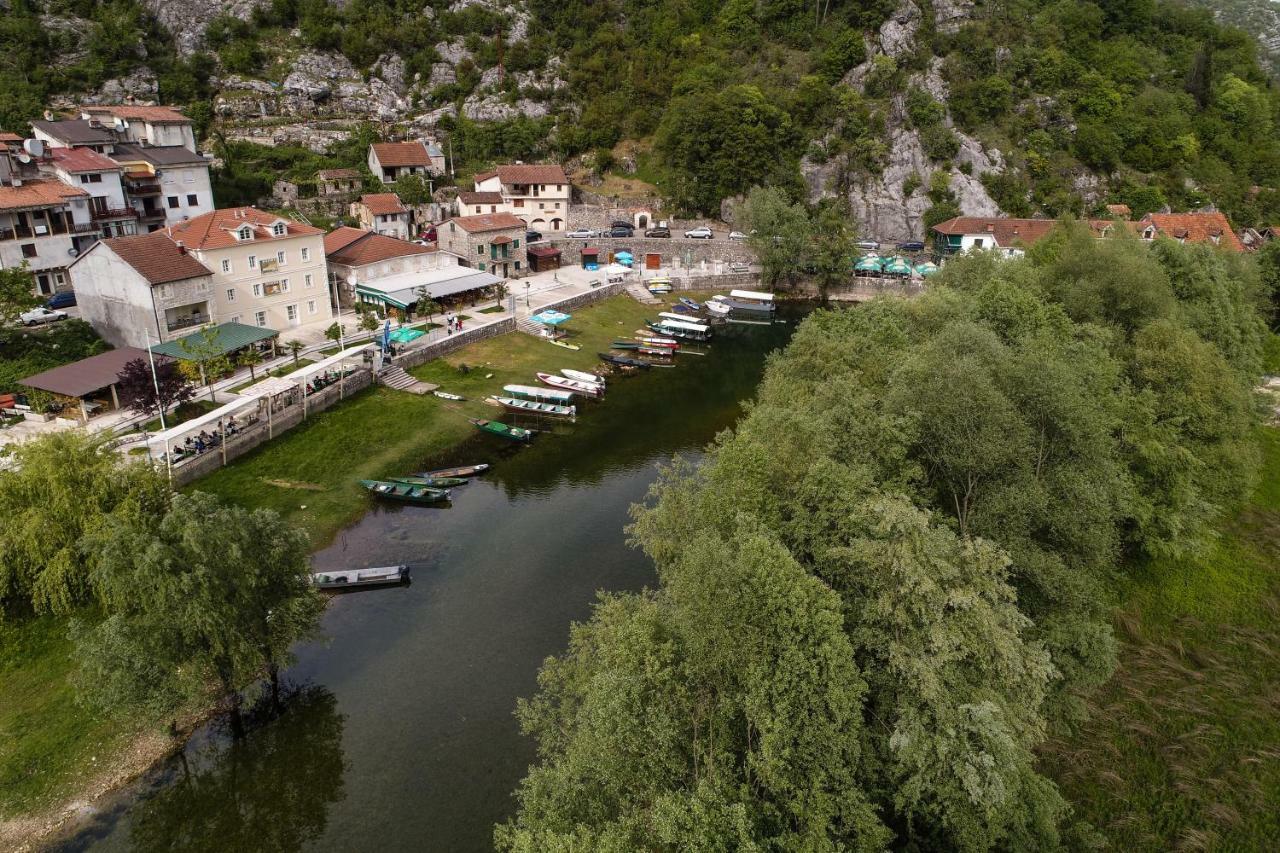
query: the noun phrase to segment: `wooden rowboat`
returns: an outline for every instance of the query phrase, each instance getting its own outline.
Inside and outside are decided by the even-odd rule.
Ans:
[[[606,382],[604,378],[596,374],[570,369],[562,369],[560,373],[569,378],[604,386]]]
[[[643,369],[647,369],[651,367],[649,363],[638,359],[602,352],[597,355],[604,361],[626,367],[631,367]]]
[[[513,441],[528,442],[534,434],[532,430],[508,425],[501,422],[481,419],[468,419],[480,431],[499,436]]]
[[[413,476],[405,476],[401,477],[388,477],[386,481],[412,485],[425,486],[433,488],[448,488],[467,484],[468,480],[461,477],[435,477]]]
[[[417,472],[412,476],[427,478],[435,477],[440,478],[465,478],[478,475],[490,468],[488,464],[483,463],[472,465],[454,467],[425,472]]]
[[[521,399],[492,395],[488,398],[498,403],[508,410],[526,413],[565,417],[576,417],[576,406],[566,406]]]
[[[405,565],[391,566],[319,572],[312,573],[311,578],[312,584],[321,589],[344,589],[375,586],[394,585],[409,580],[409,567]]]
[[[537,372],[536,376],[541,382],[554,388],[571,391],[594,397],[604,397],[604,386],[559,375]]]
[[[435,503],[447,501],[451,495],[448,490],[391,481],[373,480],[360,480],[361,485],[376,496],[386,499],[418,504]]]
[[[458,395],[440,391],[437,390],[432,392],[434,396],[443,399],[455,401],[464,401],[465,397]]]

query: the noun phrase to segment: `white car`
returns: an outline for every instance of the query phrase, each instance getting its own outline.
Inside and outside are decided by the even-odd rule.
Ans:
[[[747,239],[747,235],[739,231],[731,231],[728,235],[728,239],[731,240],[741,241]]]
[[[566,233],[565,237],[571,239],[590,239],[598,236],[596,231],[589,229],[577,229]]]
[[[63,311],[52,311],[42,306],[33,309],[20,315],[20,319],[21,323],[27,326],[31,326],[68,319],[68,314]]]
[[[692,239],[713,239],[713,233],[709,227],[702,226],[684,232],[684,237]]]

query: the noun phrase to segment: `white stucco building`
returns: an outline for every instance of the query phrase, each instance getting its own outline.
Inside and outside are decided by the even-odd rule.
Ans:
[[[472,204],[460,200],[459,213],[463,216],[505,212],[516,216],[529,228],[554,237],[565,231],[572,190],[568,177],[561,166],[553,164],[516,164],[499,166],[493,171],[477,174],[474,179],[475,194],[467,194]]]

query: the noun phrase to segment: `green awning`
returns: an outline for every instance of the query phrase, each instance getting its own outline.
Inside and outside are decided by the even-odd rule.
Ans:
[[[252,344],[278,336],[278,331],[269,328],[253,326],[232,322],[226,322],[210,328],[216,332],[214,343],[220,356],[236,351]],[[151,349],[153,353],[164,355],[186,360],[193,360],[190,352],[181,345],[186,341],[189,348],[202,347],[206,330],[198,331],[175,340],[155,345]]]
[[[407,309],[411,303],[405,303],[393,297],[384,291],[372,288],[367,288],[361,285],[356,285],[356,294],[368,298],[364,301],[374,301],[383,303],[399,309]]]

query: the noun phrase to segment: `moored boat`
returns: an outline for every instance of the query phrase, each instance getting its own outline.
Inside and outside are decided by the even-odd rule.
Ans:
[[[559,375],[537,372],[536,376],[541,382],[554,388],[571,391],[594,397],[602,397],[604,393],[604,386]]]
[[[499,436],[513,441],[528,442],[533,435],[533,431],[496,421],[481,419],[468,419],[480,431]]]
[[[659,323],[670,321],[688,325],[709,328],[708,324],[704,319],[688,316],[690,315],[670,312],[659,312]]]
[[[387,481],[391,482],[430,487],[440,489],[453,487],[467,484],[468,480],[462,477],[432,477],[416,476],[387,477]]]
[[[432,392],[436,397],[453,401],[464,401],[465,397],[458,395],[437,390]]]
[[[509,410],[533,414],[538,414],[563,417],[576,417],[576,406],[567,406],[522,399],[493,395],[489,398]]]
[[[631,350],[637,350],[642,346],[638,341],[614,340],[611,344],[611,348],[624,351]]]
[[[621,366],[647,369],[652,366],[647,362],[641,360],[615,354],[602,352],[597,355],[604,361]]]
[[[574,351],[578,351],[581,349],[580,345],[570,343],[555,339],[550,339],[550,343],[559,347]]]
[[[454,467],[425,472],[418,472],[412,475],[418,477],[461,478],[473,477],[482,473],[490,467],[486,462],[472,465]]]
[[[652,293],[670,293],[673,287],[671,279],[668,277],[659,276],[651,279],[647,282],[647,289]]]
[[[679,344],[675,339],[646,336],[641,335],[634,338],[640,343],[647,346],[669,349],[674,351],[680,348]]]
[[[449,490],[392,481],[376,480],[361,480],[360,484],[373,494],[382,498],[412,503],[435,503],[448,500],[450,496]]]
[[[561,369],[560,373],[565,376],[572,379],[576,379],[580,381],[589,382],[603,386],[606,385],[606,380],[599,375],[582,371],[567,368]]]
[[[647,323],[651,330],[663,336],[668,336],[684,340],[704,341],[709,339],[711,334],[709,329],[702,327],[678,325],[678,321],[666,321],[662,323]]]
[[[677,299],[683,305],[696,311],[702,309],[702,304],[688,297],[682,296]]]
[[[731,307],[727,304],[713,297],[705,303],[705,307],[710,313],[722,316],[727,315],[732,311]]]
[[[316,572],[311,575],[312,584],[321,589],[341,589],[399,584],[409,579],[409,567],[405,565],[390,566]]]
[[[574,396],[574,392],[566,389],[555,389],[547,387],[510,384],[503,386],[503,390],[512,396],[539,400],[567,406]]]

